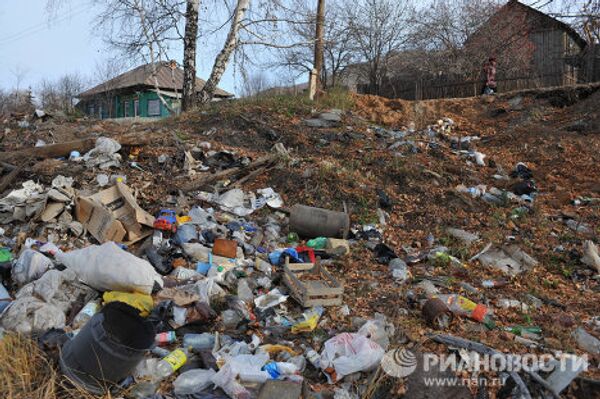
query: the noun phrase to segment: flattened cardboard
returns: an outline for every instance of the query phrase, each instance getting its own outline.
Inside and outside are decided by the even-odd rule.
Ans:
[[[108,241],[134,243],[151,234],[154,217],[139,207],[136,202],[129,188],[121,182],[116,185],[87,197],[78,197],[76,205],[76,217],[101,244]]]

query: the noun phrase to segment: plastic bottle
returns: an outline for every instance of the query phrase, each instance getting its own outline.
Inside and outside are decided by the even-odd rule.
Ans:
[[[504,330],[521,337],[532,339],[539,339],[542,332],[541,328],[536,326],[526,327],[528,326],[511,326],[503,328]]]
[[[12,299],[11,298],[8,292],[4,286],[0,283],[0,313],[7,307]]]
[[[309,348],[306,349],[305,354],[306,359],[311,363],[311,365],[317,369],[321,369],[321,364],[320,360],[321,356],[313,349],[309,347]]]
[[[196,351],[204,350],[213,348],[215,341],[215,335],[208,333],[203,333],[199,334],[185,334],[183,338],[183,346],[187,348],[191,348]]]
[[[100,307],[100,299],[96,299],[89,302],[83,307],[73,320],[72,326],[74,329],[78,329],[84,325],[99,311]]]
[[[464,297],[457,294],[452,294],[448,295],[439,295],[438,298],[445,302],[451,311],[456,314],[466,316],[472,319],[483,323],[487,328],[491,329],[495,327],[495,323],[493,320],[493,314],[492,310],[481,304],[478,304]]]
[[[409,276],[408,265],[401,258],[395,258],[390,261],[389,265],[388,265],[392,273],[393,278],[399,282],[403,282],[407,280]]]
[[[191,395],[202,391],[212,385],[212,377],[217,373],[211,369],[193,369],[184,372],[177,377],[173,384],[174,393],[178,396],[181,395]]]
[[[157,365],[156,369],[157,377],[161,379],[167,378],[180,368],[186,363],[188,355],[187,351],[183,348],[178,348],[173,351],[163,358]]]
[[[175,331],[166,331],[168,332],[157,333],[155,339],[155,343],[160,346],[163,345],[167,345],[172,343],[176,341],[177,337]]]
[[[502,287],[508,285],[508,281],[504,280],[482,280],[481,284],[483,288],[495,288]]]
[[[327,245],[327,238],[325,237],[318,237],[307,241],[306,245],[311,248],[316,249],[324,249]]]
[[[254,296],[251,289],[247,279],[242,279],[238,281],[237,294],[240,299],[246,303],[252,304],[254,300]]]

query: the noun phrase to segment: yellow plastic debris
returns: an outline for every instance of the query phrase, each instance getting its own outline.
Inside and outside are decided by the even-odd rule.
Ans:
[[[319,319],[319,315],[318,314],[314,314],[314,315],[307,319],[301,322],[297,323],[291,327],[291,332],[294,334],[304,332],[310,332],[314,330],[317,326],[317,324]]]
[[[139,310],[142,317],[147,317],[153,309],[153,298],[149,295],[137,293],[130,293],[113,291],[103,293],[103,301],[105,305],[111,302],[122,302],[127,304]]]
[[[177,224],[180,225],[190,222],[192,219],[190,216],[186,215],[182,216],[176,216]]]
[[[292,356],[296,356],[297,354],[294,350],[287,346],[283,345],[278,345],[266,344],[261,346],[258,348],[270,354],[276,354],[283,351],[287,352]]]

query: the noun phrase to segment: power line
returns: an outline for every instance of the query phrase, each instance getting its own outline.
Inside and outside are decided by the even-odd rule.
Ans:
[[[7,44],[16,41],[43,31],[51,27],[45,23],[40,23],[13,34],[0,39],[0,45]],[[63,22],[71,18],[79,15],[86,11],[88,7],[84,6],[85,7],[77,8],[64,16],[57,18],[52,22],[57,23]]]

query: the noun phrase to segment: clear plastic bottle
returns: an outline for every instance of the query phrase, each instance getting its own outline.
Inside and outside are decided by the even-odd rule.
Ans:
[[[250,304],[253,303],[254,297],[252,290],[247,279],[240,279],[238,282],[237,293],[238,297],[243,301]]]
[[[96,299],[89,302],[83,307],[73,320],[72,325],[73,329],[78,329],[84,325],[99,311],[100,307],[100,299]]]
[[[177,370],[183,366],[187,361],[188,355],[188,351],[183,348],[178,348],[173,351],[163,358],[157,365],[156,369],[157,377],[160,379],[164,379],[170,376]]]
[[[175,331],[166,331],[168,332],[157,333],[155,339],[155,343],[160,346],[163,345],[167,345],[172,343],[176,341],[177,337]]]
[[[481,283],[482,287],[487,288],[495,288],[502,287],[508,285],[508,281],[504,280],[500,279],[502,280],[483,280]]]
[[[192,334],[185,334],[183,338],[183,346],[186,348],[190,348],[197,351],[208,349],[212,349],[215,344],[215,336],[210,333]]]
[[[305,352],[305,356],[308,361],[317,369],[321,369],[321,364],[320,360],[321,356],[313,349],[309,347],[308,347]]]

